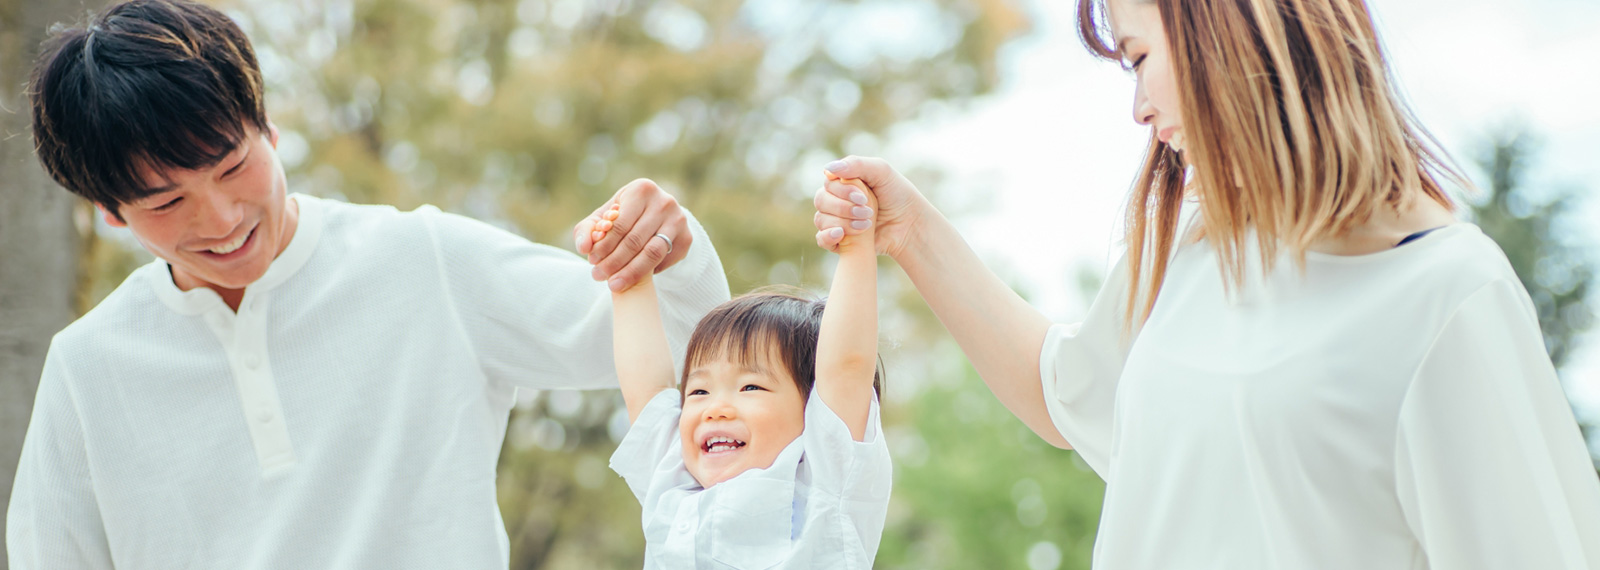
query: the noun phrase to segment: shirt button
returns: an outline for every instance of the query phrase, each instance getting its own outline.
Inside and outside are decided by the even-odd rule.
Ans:
[[[273,412],[265,410],[258,413],[257,418],[258,422],[265,424],[265,423],[269,423],[274,419],[275,415]]]
[[[262,362],[260,355],[256,354],[246,354],[243,359],[243,362],[246,368],[252,369],[256,369],[260,367]]]

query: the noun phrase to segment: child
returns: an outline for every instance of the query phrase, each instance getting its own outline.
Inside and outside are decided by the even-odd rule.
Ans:
[[[642,503],[647,568],[871,568],[884,524],[891,485],[891,461],[881,433],[876,362],[876,258],[871,234],[844,240],[836,247],[840,260],[827,304],[780,293],[758,292],[738,297],[712,310],[697,326],[686,350],[683,380],[678,389],[650,278],[614,296],[615,360],[632,427],[610,461]],[[610,231],[616,205],[595,225],[598,232]]]

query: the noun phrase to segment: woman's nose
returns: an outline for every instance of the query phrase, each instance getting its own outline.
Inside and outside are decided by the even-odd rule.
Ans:
[[[1155,114],[1155,109],[1150,103],[1144,92],[1142,81],[1138,83],[1134,96],[1133,115],[1133,120],[1140,125],[1150,125],[1154,120]]]

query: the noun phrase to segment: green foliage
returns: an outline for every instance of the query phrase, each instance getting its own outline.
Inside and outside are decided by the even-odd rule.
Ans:
[[[895,456],[895,485],[889,520],[878,555],[879,568],[995,568],[1088,569],[1104,493],[1104,483],[1073,452],[1056,449],[1035,435],[997,401],[950,343],[939,367],[966,371],[958,380],[923,388],[908,406],[892,410],[886,436]]]

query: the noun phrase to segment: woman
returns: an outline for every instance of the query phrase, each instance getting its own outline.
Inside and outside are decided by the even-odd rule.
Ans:
[[[878,249],[900,263],[999,399],[1034,431],[1057,446],[1072,446],[1108,483],[1094,561],[1097,568],[1523,569],[1600,569],[1600,486],[1544,348],[1533,307],[1498,247],[1473,225],[1456,222],[1441,179],[1459,180],[1395,96],[1367,8],[1360,0],[1082,0],[1078,28],[1095,55],[1124,62],[1138,77],[1133,119],[1152,128],[1152,144],[1128,205],[1127,252],[1080,325],[1053,325],[997,279],[913,185],[878,159],[848,158],[826,166],[833,174],[866,180],[880,203],[875,228],[851,187],[830,183],[816,194],[818,243],[829,248],[833,228],[875,232]],[[1196,210],[1180,225],[1186,201]]]

